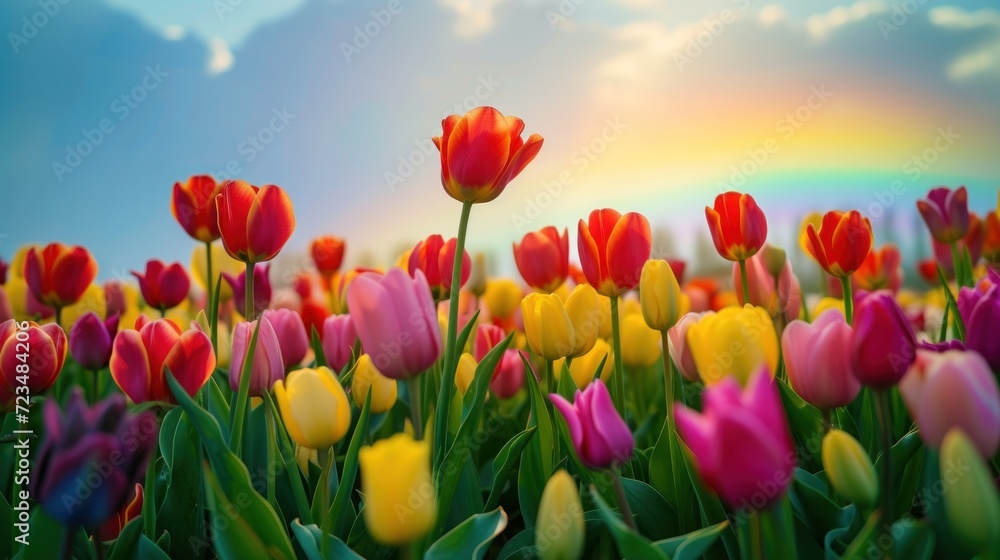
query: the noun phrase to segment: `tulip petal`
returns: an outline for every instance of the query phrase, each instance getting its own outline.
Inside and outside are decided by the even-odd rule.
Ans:
[[[257,188],[242,180],[235,180],[226,182],[216,199],[219,227],[222,238],[223,245],[229,255],[238,260],[247,257],[248,243],[248,221],[251,208],[257,202]]]
[[[163,361],[163,367],[169,370],[189,395],[193,397],[208,380],[215,368],[216,362],[215,355],[208,335],[200,331],[190,330],[181,334],[179,338]],[[161,371],[160,376],[166,375]]]
[[[557,408],[566,421],[572,443],[577,450],[581,449],[584,441],[583,427],[577,411],[576,407],[559,394],[551,393],[548,396],[553,405]],[[575,395],[576,400],[581,399],[582,393],[578,390]]]
[[[450,180],[459,184],[463,190],[487,189],[493,186],[502,176],[508,162],[510,142],[510,135],[507,122],[501,113],[492,107],[478,107],[471,110],[457,122],[448,139],[447,150],[447,164],[449,168]]]
[[[246,222],[248,246],[254,261],[267,261],[275,257],[291,236],[295,228],[296,222],[291,200],[285,191],[276,185],[264,185],[257,193],[257,204],[252,206]]]
[[[617,292],[624,292],[633,288],[639,283],[642,267],[649,258],[652,246],[650,226],[645,217],[635,212],[629,212],[620,218],[609,233],[607,244],[607,264],[611,279],[615,286]]]
[[[117,335],[114,342],[110,364],[110,372],[117,385],[135,403],[141,403],[150,400],[150,369],[148,355],[140,333],[134,330],[124,330]]]

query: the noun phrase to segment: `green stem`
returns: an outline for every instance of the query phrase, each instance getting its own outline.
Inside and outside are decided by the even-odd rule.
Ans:
[[[550,394],[557,392],[557,384],[555,380],[554,369],[554,361],[550,359],[545,359],[545,375],[547,387],[547,393]]]
[[[423,428],[422,407],[420,385],[420,376],[414,376],[405,380],[409,391],[411,416],[414,433],[414,439],[419,441],[423,439]]]
[[[62,308],[57,306],[56,308],[55,306],[55,322],[58,326],[62,327]]]
[[[275,497],[275,476],[277,455],[276,454],[276,434],[272,408],[265,405],[264,409],[265,417],[267,442],[266,447],[266,493],[269,504],[277,511],[277,503]]]
[[[166,318],[166,308],[161,306],[159,309],[161,318]]]
[[[321,513],[324,519],[329,511],[330,503],[329,481],[332,468],[333,458],[332,447],[318,450],[318,456],[321,466],[321,478],[319,482],[319,489],[321,504]],[[326,540],[325,535],[322,540],[322,545],[323,557],[326,557]]]
[[[957,285],[960,287],[966,286],[966,274],[964,268],[964,257],[958,252],[957,242],[951,242],[950,247],[953,263],[953,269]]]
[[[264,399],[275,423],[277,433],[281,440],[278,451],[280,454],[292,487],[293,495],[300,518],[305,525],[313,524],[311,512],[295,456],[294,448],[286,432],[280,416],[275,410],[275,404],[269,393],[265,393]]]
[[[742,286],[743,301],[744,305],[750,303],[748,277],[746,265],[746,259],[738,260],[740,270]]]
[[[944,342],[947,337],[947,333],[949,318],[949,313],[952,306],[946,301],[941,327],[939,335],[939,342]],[[943,289],[947,289],[946,287]]]
[[[824,435],[830,431],[833,427],[832,420],[832,410],[823,408],[821,412],[823,424],[823,431]]]
[[[883,458],[882,465],[880,497],[880,508],[882,512],[884,521],[879,526],[879,532],[887,537],[891,544],[892,535],[888,529],[893,521],[892,504],[890,492],[892,486],[891,473],[891,457],[892,439],[891,428],[889,419],[891,411],[891,398],[889,390],[877,390],[875,396],[875,402],[877,411],[879,427],[882,438]],[[892,544],[886,548],[887,558],[891,559]],[[881,535],[876,541],[881,542]]]
[[[750,557],[754,559],[761,559],[765,558],[763,538],[762,523],[761,519],[762,513],[758,511],[752,513],[749,519]]]
[[[627,526],[633,530],[637,530],[633,516],[623,487],[621,481],[621,477],[615,468],[609,469],[609,475],[611,479],[620,511]]]
[[[626,411],[624,404],[625,385],[620,333],[619,308],[619,296],[614,296],[610,298],[611,308],[613,348],[615,365],[614,374],[614,383],[612,393],[612,399],[618,412],[627,425]]]
[[[246,263],[245,286],[245,304],[246,318],[248,321],[252,321],[256,318],[254,294],[254,263]]]
[[[215,318],[217,312],[216,301],[217,294],[215,294],[214,287],[215,283],[213,273],[212,250],[212,242],[210,241],[205,243],[206,255],[206,286],[207,290],[206,313],[210,322],[210,338],[213,348],[217,353],[218,349],[218,343],[217,322]]]
[[[143,496],[142,516],[144,524],[144,533],[151,541],[156,542],[156,511],[155,507],[156,499],[156,464],[159,457],[159,444],[158,440],[153,443],[153,451],[148,464],[143,490],[144,498]]]
[[[98,530],[99,529],[95,528],[92,533],[92,539],[95,556],[97,560],[105,560],[105,554],[103,544],[100,539],[98,534]]]
[[[669,355],[668,331],[661,331],[662,343],[662,355],[664,374],[664,385],[666,409],[666,421],[668,429],[668,434],[673,433],[674,428],[673,404],[675,399],[674,392],[674,374],[672,361]]]
[[[853,325],[853,301],[852,286],[849,275],[840,277],[845,314],[845,318],[848,325]]]

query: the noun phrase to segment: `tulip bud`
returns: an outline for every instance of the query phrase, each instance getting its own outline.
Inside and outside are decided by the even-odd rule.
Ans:
[[[40,326],[29,320],[27,329],[22,329],[23,324],[17,323],[12,319],[0,325],[0,384],[4,384],[13,392],[15,388],[23,385],[20,380],[26,376],[30,396],[39,395],[50,388],[56,381],[64,365],[68,345],[66,336],[61,327],[53,323]]]
[[[270,263],[254,267],[253,275],[253,290],[254,304],[253,317],[259,316],[261,312],[270,305],[273,292],[269,277]],[[246,285],[246,271],[243,270],[235,276],[224,271],[221,274],[225,281],[222,285],[228,285],[232,291],[237,311],[244,317],[250,317],[247,312],[245,299]]]
[[[263,315],[272,325],[280,347],[284,368],[288,369],[300,365],[309,350],[309,338],[300,315],[291,309],[274,309],[264,311]]]
[[[376,414],[386,412],[392,408],[397,398],[397,384],[395,380],[386,377],[377,370],[368,354],[363,354],[358,360],[352,382],[352,396],[355,402],[359,407],[363,407],[369,392],[372,391],[371,412]]]
[[[219,228],[224,248],[231,257],[245,263],[256,263],[273,259],[287,242],[294,230],[296,222],[291,202],[286,192],[276,185],[253,186],[239,179],[225,182],[216,198]]]
[[[997,344],[996,334],[1000,327],[1000,283],[996,279],[998,275],[995,271],[992,283],[986,278],[975,288],[961,287],[957,303],[960,313],[966,329],[965,343],[969,349],[974,350],[984,357],[994,371],[1000,370],[1000,344]]]
[[[583,284],[575,287],[565,301],[564,306],[573,328],[573,349],[570,357],[581,356],[589,352],[594,346],[598,337],[600,318],[597,293],[591,286]]]
[[[602,381],[596,380],[583,391],[576,391],[574,403],[570,403],[560,395],[555,393],[549,394],[550,400],[566,421],[576,453],[584,464],[595,469],[603,469],[626,463],[633,454],[635,444],[633,436],[627,425],[615,409],[607,389]]]
[[[553,360],[571,355],[575,350],[575,334],[573,326],[561,300],[554,294],[531,293],[524,298],[521,303],[525,334],[530,347],[533,352],[547,359]]]
[[[523,385],[525,373],[524,364],[521,355],[521,351],[511,348],[505,351],[500,361],[491,378],[490,389],[498,398],[505,399],[513,397]]]
[[[475,371],[478,365],[472,354],[468,353],[463,353],[458,362],[455,378],[456,386],[463,396],[467,391],[474,379]]]
[[[302,446],[312,449],[326,449],[342,439],[351,425],[351,409],[345,392],[332,371],[324,366],[316,369],[302,369],[291,372],[285,380],[278,380],[272,387],[286,428],[293,439]]]
[[[780,277],[787,261],[787,255],[785,250],[772,245],[765,245],[762,252],[765,267],[771,277],[776,278]]]
[[[322,333],[322,348],[327,362],[336,372],[342,372],[345,367],[352,357],[355,344],[357,340],[357,336],[352,317],[348,314],[343,315],[330,315],[324,319]]]
[[[478,298],[484,295],[486,288],[488,275],[485,254],[481,252],[477,252],[473,257],[472,262],[472,270],[467,285],[467,289]]]
[[[431,472],[431,449],[428,440],[415,441],[406,433],[398,433],[369,446],[362,447],[359,453],[362,489],[365,498],[364,517],[368,531],[376,541],[389,545],[400,545],[423,537],[432,527],[437,517],[436,494]]]
[[[262,317],[253,356],[249,385],[249,395],[259,397],[268,392],[276,381],[284,378],[284,369],[281,349],[275,332],[270,322],[266,317]],[[229,372],[230,389],[238,393],[244,365],[254,332],[257,328],[257,321],[238,323],[234,329],[232,359]]]
[[[927,199],[921,199],[917,201],[917,207],[934,239],[943,244],[951,244],[963,238],[970,227],[970,215],[968,203],[968,193],[966,187],[962,186],[955,190],[944,187],[935,188],[928,192]]]
[[[651,259],[644,264],[640,278],[640,299],[643,317],[650,328],[660,331],[666,331],[675,325],[682,313],[683,293],[671,267],[667,261],[658,259]]]
[[[872,293],[863,299],[858,306],[854,319],[850,350],[854,372],[862,384],[877,389],[887,389],[896,384],[903,376],[915,358],[916,348],[916,340],[911,324],[889,292],[880,291]]]
[[[878,481],[872,464],[866,452],[854,438],[845,432],[837,429],[831,429],[822,441],[822,461],[827,477],[834,489],[848,500],[868,509],[875,504],[878,496]]]
[[[133,271],[130,273],[137,278],[144,300],[149,307],[160,310],[164,310],[174,308],[187,298],[190,287],[190,280],[184,268],[178,263],[167,264],[155,259],[147,261],[144,272]]]
[[[853,371],[849,355],[844,350],[849,347],[852,331],[841,313],[832,309],[822,314],[811,324],[800,320],[791,321],[784,332],[781,339],[787,375],[793,390],[807,402],[820,409],[827,410],[847,405],[857,396],[861,386]]]
[[[322,274],[328,278],[335,274],[340,268],[342,264],[345,250],[345,243],[343,239],[333,236],[322,236],[314,239],[310,246],[310,253],[317,270]]]
[[[583,510],[576,483],[566,470],[560,469],[548,480],[542,494],[535,526],[535,548],[541,560],[577,560],[582,556],[585,539],[585,525],[583,517]]]
[[[601,294],[610,297],[622,295],[638,285],[643,265],[648,259],[651,251],[652,237],[648,220],[640,213],[630,212],[623,215],[612,209],[593,210],[586,221],[581,219],[578,224],[578,250],[582,269],[588,283]]]
[[[93,371],[99,370],[107,366],[110,360],[113,339],[118,329],[118,314],[103,322],[97,314],[90,312],[74,323],[70,333],[69,346],[70,353],[73,357],[83,368]]]
[[[551,293],[564,284],[569,273],[568,231],[564,228],[561,234],[558,229],[552,226],[547,226],[540,231],[526,233],[520,244],[515,242],[513,248],[516,265],[526,283],[537,291]]]
[[[944,485],[943,494],[945,516],[954,534],[963,545],[978,553],[996,545],[999,534],[996,529],[1000,524],[1000,499],[992,476],[980,457],[976,448],[960,429],[953,429],[944,438],[940,452],[940,465],[941,481]]]
[[[717,251],[723,258],[732,261],[746,260],[756,254],[764,244],[767,233],[766,217],[753,198],[748,194],[731,191],[717,195],[713,207],[705,207],[705,214],[712,238]]]
[[[690,346],[687,342],[687,330],[701,318],[701,313],[690,312],[683,315],[677,323],[669,329],[667,342],[669,351],[669,355],[683,378],[690,382],[698,381],[698,370]],[[706,313],[714,313],[710,311]]]

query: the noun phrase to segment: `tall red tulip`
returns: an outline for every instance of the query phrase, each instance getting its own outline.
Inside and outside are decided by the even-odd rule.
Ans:
[[[949,245],[963,238],[969,227],[969,217],[968,196],[967,189],[963,186],[953,191],[945,187],[938,187],[929,191],[927,198],[918,200],[917,207],[933,237],[939,242]]]
[[[291,236],[296,224],[292,203],[285,191],[276,185],[254,186],[240,180],[233,180],[225,183],[216,198],[220,234],[227,253],[235,259],[248,263],[267,261],[275,257]]]
[[[176,262],[168,265],[159,260],[154,259],[147,261],[145,273],[134,271],[130,272],[138,279],[141,292],[144,300],[148,306],[162,311],[177,306],[187,297],[190,287],[190,280],[185,270],[181,264]]]
[[[520,138],[524,128],[524,122],[516,117],[506,117],[492,107],[476,107],[463,116],[451,115],[442,121],[442,136],[433,138],[433,142],[440,152],[442,185],[449,195],[460,202],[483,203],[495,199],[512,179],[518,175],[536,156],[543,142],[541,135],[533,134],[525,141]]]
[[[717,251],[724,258],[731,261],[743,261],[757,253],[764,244],[767,234],[767,222],[764,214],[751,195],[730,191],[717,196],[712,207],[706,207],[705,212],[710,232]]]
[[[561,286],[565,281],[569,273],[569,261],[568,230],[564,229],[561,234],[554,226],[546,226],[540,231],[527,233],[519,244],[515,242],[513,248],[516,265],[521,275],[529,286],[539,291],[551,293]]]
[[[318,271],[325,276],[329,277],[339,271],[343,261],[345,250],[345,243],[343,239],[333,236],[325,236],[315,238],[310,245],[310,253]]]
[[[32,294],[41,303],[51,307],[60,308],[77,303],[96,277],[98,269],[97,264],[92,255],[85,248],[78,246],[67,246],[60,243],[51,243],[43,249],[33,247],[27,253],[24,265],[24,277]]]
[[[196,240],[206,243],[210,243],[220,237],[218,213],[215,201],[222,188],[211,175],[195,175],[183,182],[174,183],[172,196],[171,207],[174,217],[189,236]]]
[[[436,300],[440,300],[446,298],[450,292],[452,280],[457,242],[455,238],[449,239],[446,243],[441,235],[435,234],[417,244],[410,253],[408,264],[408,271],[411,276],[415,276],[417,270],[422,271]],[[461,276],[460,281],[463,286],[468,280],[471,273],[471,259],[467,252],[463,250]]]
[[[844,212],[834,210],[826,213],[823,217],[818,232],[812,224],[808,224],[807,231],[809,241],[807,245],[810,254],[827,273],[838,278],[845,278],[861,267],[872,248],[873,236],[870,221],[855,210]]]
[[[638,285],[644,263],[649,259],[652,243],[650,226],[645,217],[637,212],[630,212],[623,215],[612,209],[600,209],[591,212],[588,221],[580,220],[578,226],[578,247],[582,270],[589,284],[601,294],[610,297],[620,296]]]

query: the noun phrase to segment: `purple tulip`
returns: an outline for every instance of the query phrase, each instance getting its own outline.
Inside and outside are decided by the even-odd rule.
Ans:
[[[128,304],[126,298],[124,284],[116,280],[108,280],[103,286],[106,302],[106,316],[119,315],[124,315],[128,310]]]
[[[89,408],[78,388],[73,390],[62,413],[56,399],[47,399],[44,405],[44,438],[36,457],[30,491],[47,515],[66,526],[95,528],[124,508],[136,482],[142,479],[158,435],[158,428],[154,413],[149,410],[135,417],[127,411],[125,397],[119,394],[112,395]]]
[[[255,317],[259,316],[261,312],[269,306],[272,298],[272,289],[269,276],[270,263],[258,264],[254,268],[254,299]],[[233,290],[233,298],[238,312],[244,317],[248,317],[245,303],[246,285],[246,272],[244,271],[235,276],[225,272],[220,273]]]
[[[633,453],[635,444],[634,439],[627,425],[617,413],[607,388],[601,380],[597,379],[582,392],[577,390],[572,404],[560,395],[554,393],[549,395],[550,400],[566,420],[570,435],[578,456],[586,466],[596,469],[605,469],[626,463]]]
[[[272,385],[278,380],[284,379],[284,365],[279,340],[272,325],[266,317],[262,317],[254,354],[249,389],[249,395],[258,397],[269,391]],[[232,357],[229,372],[230,385],[233,391],[238,391],[243,367],[257,321],[237,323],[233,333]]]
[[[119,315],[115,314],[105,321],[101,320],[97,314],[91,311],[87,313],[77,320],[70,331],[69,350],[74,360],[87,370],[96,371],[108,366],[112,351],[112,343],[119,327]]]
[[[857,396],[861,386],[854,374],[849,355],[844,351],[850,344],[852,331],[839,310],[831,309],[820,314],[812,324],[799,320],[789,323],[782,335],[781,342],[788,378],[793,389],[807,402],[818,408],[827,410],[847,405]]]
[[[341,372],[351,359],[355,343],[358,337],[350,314],[328,316],[323,322],[322,347],[327,362],[337,373]]]
[[[1000,328],[1000,275],[991,270],[990,287],[985,289],[985,282],[974,288],[963,287],[960,292],[958,300],[958,309],[966,330],[965,343],[966,347],[981,354],[993,369],[1000,371],[1000,340],[997,333]]]
[[[309,349],[309,340],[301,316],[295,311],[288,309],[274,309],[264,311],[263,315],[271,324],[277,336],[279,342],[285,370],[301,364]]]
[[[703,395],[703,414],[677,403],[674,408],[678,433],[693,454],[697,468],[704,482],[732,508],[753,511],[763,510],[780,499],[791,482],[796,464],[796,455],[786,417],[782,408],[776,383],[765,366],[753,375],[742,392],[739,382],[731,376],[706,389]]]
[[[938,241],[949,245],[963,238],[969,229],[970,221],[967,189],[963,186],[953,191],[945,187],[934,188],[928,194],[927,199],[921,199],[917,201],[918,209],[933,237]]]
[[[935,343],[927,341],[919,341],[917,345],[918,351],[918,357],[920,349],[932,352],[942,353],[951,350],[965,351],[967,349],[964,343],[957,339],[951,339]]]
[[[862,384],[879,390],[891,388],[903,377],[915,358],[916,343],[913,327],[889,291],[875,291],[859,302],[854,319],[854,324],[850,350],[853,369],[855,374]]]
[[[415,270],[413,279],[400,268],[393,268],[383,276],[372,273],[359,274],[350,284],[347,297],[348,307],[364,352],[370,355],[377,369],[387,377],[398,379],[414,377],[432,366],[442,355],[441,335],[435,305],[426,279],[421,271]]]

